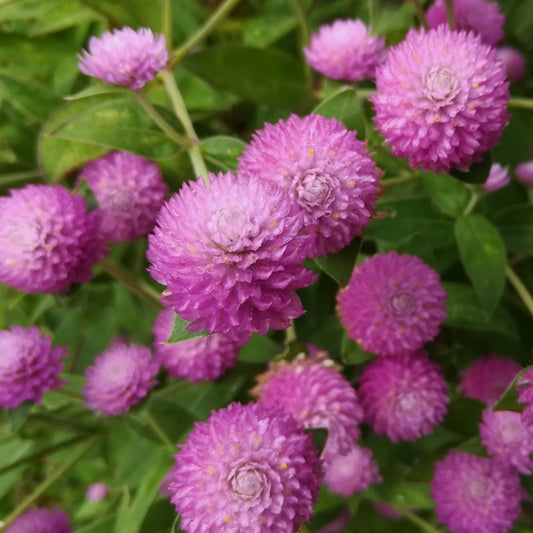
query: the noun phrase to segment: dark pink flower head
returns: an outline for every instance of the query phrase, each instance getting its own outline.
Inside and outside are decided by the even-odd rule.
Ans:
[[[151,263],[150,273],[159,283],[168,286],[162,297],[166,305],[173,308],[183,319],[192,322],[189,330],[225,333],[244,343],[254,331],[264,335],[270,329],[286,329],[293,318],[299,317],[304,311],[295,290],[311,284],[316,277],[301,264],[308,252],[309,238],[303,231],[302,215],[298,207],[279,187],[266,183],[255,176],[236,178],[232,173],[211,175],[209,188],[201,180],[187,183],[162,208],[154,234],[149,236],[148,258]]]
[[[503,26],[505,21],[505,16],[500,12],[498,3],[497,1],[475,0],[454,0],[454,15],[455,29],[458,30],[472,31],[480,35],[481,39],[490,46],[494,46],[502,40],[504,36]],[[426,13],[426,18],[431,29],[447,23],[446,7],[445,0],[435,0]]]
[[[430,360],[424,351],[419,351],[378,358],[369,363],[364,369],[360,379],[359,395],[366,420],[377,434],[386,434],[392,441],[405,440],[413,441],[424,435],[430,434],[444,419],[449,401],[447,385],[439,366]]]
[[[87,50],[78,55],[80,71],[89,76],[98,78],[108,83],[127,87],[133,90],[139,89],[154,78],[156,74],[164,68],[168,60],[168,55],[164,36],[160,34],[153,34],[149,28],[140,28],[137,32],[128,26],[111,32],[107,31],[100,37],[90,37]]]
[[[484,153],[497,144],[508,121],[507,102],[510,98],[504,64],[496,58],[496,50],[482,43],[479,37],[472,33],[450,31],[445,25],[433,30],[410,30],[404,41],[390,50],[384,63],[378,68],[376,78],[377,92],[372,97],[376,113],[375,123],[396,156],[407,157],[412,168],[432,169],[436,172],[447,171],[454,168],[467,169],[473,163],[480,161]]]
[[[431,486],[431,496],[436,504],[436,513],[440,522],[446,525],[452,533],[505,533],[511,531],[513,522],[521,513],[520,505],[522,494],[518,475],[494,460],[471,455],[467,453],[451,450],[446,457],[435,464],[435,471]]]
[[[126,152],[113,152],[105,156],[90,162],[81,172],[80,177],[86,179],[98,203],[98,207],[101,214],[101,223],[102,231],[107,242],[120,242],[134,240],[149,233],[155,224],[158,213],[164,202],[168,190],[157,165],[139,156]]]
[[[489,175],[483,186],[486,191],[493,192],[502,188],[508,185],[510,181],[510,178],[507,169],[503,167],[500,164],[496,163],[491,166],[491,169]]]
[[[526,71],[526,61],[524,56],[518,49],[508,46],[504,46],[497,49],[497,57],[504,63],[507,73],[508,79],[512,82],[519,82],[524,78]]]
[[[311,36],[310,46],[304,50],[307,61],[315,70],[332,79],[355,82],[374,77],[376,67],[380,61],[385,44],[385,39],[371,36],[370,30],[360,19],[355,20],[337,20],[330,24],[322,25],[317,32]]]
[[[44,393],[52,389],[59,388],[64,384],[58,377],[63,367],[62,359],[67,355],[67,348],[61,347],[53,348],[49,334],[42,337],[40,331],[34,326],[23,328],[19,326],[13,326],[8,330],[0,330],[0,406],[7,408],[14,408],[26,401],[40,403]]]
[[[83,390],[86,400],[87,407],[106,416],[115,416],[125,413],[142,400],[156,383],[154,379],[158,371],[159,365],[148,348],[118,340],[95,359],[94,364],[86,369],[87,382]]]
[[[519,378],[516,388],[518,392],[518,402],[524,404],[525,404],[522,414],[523,419],[528,423],[533,425],[533,369],[530,369]]]
[[[223,334],[214,333],[208,336],[194,339],[171,345],[165,344],[172,332],[174,312],[168,308],[161,311],[154,325],[154,331],[155,340],[154,345],[159,362],[172,377],[179,379],[187,379],[193,383],[203,380],[215,380],[227,370],[236,364],[239,351],[240,343]]]
[[[212,414],[206,422],[198,422],[175,457],[174,479],[170,486],[172,501],[181,517],[181,528],[188,533],[234,533],[247,531],[258,533],[292,533],[297,531],[299,526],[310,518],[313,504],[317,498],[320,479],[320,464],[317,451],[310,436],[305,434],[290,414],[261,404],[233,404]]]
[[[84,199],[80,196],[71,194],[66,188],[56,185],[28,185],[22,189],[10,190],[10,197],[0,197],[0,247],[2,251],[0,258],[0,281],[20,291],[58,293],[65,292],[73,283],[86,283],[92,278],[92,265],[107,255],[107,250],[101,237],[99,215],[95,213],[88,213]]]
[[[524,184],[529,186],[533,186],[533,161],[528,161],[517,165],[515,169],[515,173],[518,179]]]
[[[287,120],[281,120],[274,125],[268,124],[254,134],[252,142],[245,148],[239,164],[239,174],[252,175],[281,186],[297,203],[303,213],[305,225],[312,236],[312,245],[308,255],[315,257],[338,251],[344,247],[367,226],[375,206],[378,173],[364,143],[355,138],[355,133],[346,129],[343,124],[335,119],[328,119],[319,115],[312,114],[302,118],[292,114]]]
[[[32,509],[23,514],[7,529],[5,533],[72,533],[70,522],[68,515],[60,509],[56,509],[52,511],[45,509]]]
[[[101,482],[92,483],[87,489],[86,494],[86,500],[92,502],[98,502],[102,500],[107,496],[108,492],[108,487],[105,483]]]
[[[441,323],[446,319],[446,294],[440,283],[439,275],[419,258],[406,254],[400,255],[395,252],[375,254],[356,267],[348,284],[338,295],[338,309],[341,322],[348,332],[348,336],[360,344],[365,350],[382,355],[389,355],[419,349],[427,342],[434,339],[439,332]]]
[[[489,404],[496,402],[505,391],[516,375],[522,368],[517,362],[510,358],[492,353],[479,358],[468,368],[462,371],[460,375],[460,383],[458,389],[461,393],[468,397],[476,399]]]

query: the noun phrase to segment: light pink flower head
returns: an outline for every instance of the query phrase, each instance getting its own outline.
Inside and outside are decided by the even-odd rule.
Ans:
[[[517,165],[515,169],[515,173],[518,179],[524,184],[528,186],[533,186],[533,161],[528,161]]]
[[[68,516],[64,511],[57,509],[50,511],[46,509],[31,509],[20,516],[12,525],[8,527],[5,533],[73,533],[70,524],[70,520]]]
[[[92,483],[87,489],[86,494],[86,500],[92,502],[98,502],[102,500],[107,496],[108,492],[108,487],[105,483],[101,482]]]
[[[504,46],[497,49],[497,57],[502,61],[506,68],[508,79],[512,82],[519,82],[524,78],[526,71],[526,61],[524,56],[518,49],[508,46]]]
[[[516,388],[518,392],[518,402],[524,404],[525,404],[522,414],[523,419],[529,424],[533,424],[533,369],[530,369],[519,378]]]
[[[483,186],[486,191],[493,192],[502,188],[508,185],[510,181],[510,178],[507,169],[503,167],[500,164],[496,163],[491,166],[491,169],[489,175]]]

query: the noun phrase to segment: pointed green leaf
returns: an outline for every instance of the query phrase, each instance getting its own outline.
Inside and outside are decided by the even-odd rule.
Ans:
[[[356,237],[351,243],[339,252],[322,257],[316,257],[315,262],[318,266],[341,286],[347,285],[351,276],[361,247],[362,241],[362,237]]]
[[[322,454],[326,444],[328,436],[328,430],[325,428],[309,428],[304,430],[305,433],[311,435],[313,442],[320,454]]]
[[[174,313],[173,326],[171,334],[169,338],[165,343],[169,345],[179,343],[196,338],[206,337],[209,334],[206,332],[190,332],[187,328],[191,323],[182,319],[178,314]]]
[[[467,186],[460,181],[450,176],[444,174],[438,175],[432,172],[427,172],[423,177],[422,181],[426,191],[439,210],[448,215],[454,217],[461,215],[464,211],[469,201],[471,194]]]
[[[531,365],[519,372],[493,407],[492,410],[494,411],[505,410],[518,412],[522,412],[525,405],[518,403],[518,393],[516,389],[516,386],[520,378],[529,370],[533,369],[533,365]]]
[[[449,173],[458,179],[467,183],[477,184],[481,184],[485,182],[489,176],[492,164],[491,152],[487,152],[484,156],[481,162],[472,164],[468,169],[458,170],[460,169],[454,169]]]

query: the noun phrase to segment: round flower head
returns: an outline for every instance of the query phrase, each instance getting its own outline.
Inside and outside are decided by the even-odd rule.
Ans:
[[[515,173],[518,179],[524,184],[529,186],[533,186],[533,161],[527,161],[516,166]]]
[[[172,332],[174,312],[168,309],[161,311],[154,325],[155,348],[159,363],[163,366],[172,377],[179,379],[187,379],[193,383],[203,380],[214,380],[221,376],[226,370],[236,365],[240,344],[226,335],[214,333],[208,336],[194,339],[171,345],[165,344]]]
[[[371,37],[369,29],[360,19],[355,20],[337,20],[332,23],[321,26],[318,32],[312,35],[309,48],[304,49],[305,55],[308,62],[315,70],[332,79],[354,82],[374,77],[376,67],[380,61],[385,44],[385,38]]]
[[[405,440],[413,441],[424,435],[430,434],[443,420],[446,414],[449,400],[446,382],[438,365],[430,360],[425,352],[420,351],[379,358],[369,363],[364,369],[360,379],[359,395],[366,420],[377,434],[386,434],[392,441]]]
[[[493,411],[487,408],[483,414],[483,420],[480,426],[480,433],[481,441],[486,448],[489,454],[506,466],[514,466],[519,472],[530,475],[533,471],[533,462],[530,457],[533,453],[533,425],[526,423],[520,413],[511,411]]]
[[[524,78],[526,70],[526,63],[525,58],[521,52],[515,48],[508,46],[504,46],[497,49],[497,58],[502,61],[506,69],[508,79],[512,82],[519,82]]]
[[[44,509],[32,509],[21,515],[12,525],[8,527],[5,533],[72,533],[69,522],[69,517],[63,511],[58,509],[51,511]]]
[[[44,393],[52,389],[58,388],[65,384],[57,377],[63,368],[62,359],[67,355],[67,348],[61,347],[53,348],[49,334],[41,338],[41,332],[34,326],[23,328],[19,326],[13,326],[8,330],[0,330],[0,406],[7,408],[14,408],[26,401],[40,403]]]
[[[307,254],[309,239],[302,231],[302,216],[298,208],[280,188],[263,182],[254,176],[238,179],[229,174],[210,175],[210,184],[208,188],[201,180],[184,184],[179,193],[173,196],[161,210],[153,235],[149,236],[148,258],[151,263],[150,274],[159,282],[167,286],[162,298],[166,305],[173,308],[183,319],[192,322],[189,330],[226,333],[244,343],[252,333],[266,334],[269,328],[286,329],[292,319],[302,315],[304,311],[295,290],[311,284],[316,277],[300,264]]]
[[[522,414],[524,421],[530,424],[533,424],[533,369],[530,369],[519,378],[516,388],[518,392],[518,402],[524,404],[525,404]]]
[[[120,341],[115,341],[112,345],[95,359],[94,364],[86,369],[87,382],[83,390],[86,400],[87,407],[106,416],[116,416],[124,413],[142,400],[156,383],[154,379],[158,371],[158,364],[148,348],[141,346]]]
[[[508,185],[510,181],[510,178],[507,169],[503,167],[500,164],[496,163],[491,166],[491,169],[489,175],[483,186],[486,191],[492,192],[500,189]]]
[[[446,294],[440,283],[440,279],[437,273],[417,257],[389,252],[372,256],[356,267],[348,284],[338,295],[338,309],[341,321],[351,338],[360,344],[365,350],[382,355],[387,355],[419,349],[427,342],[434,339],[439,332],[440,325],[446,317],[445,303]]]
[[[164,68],[168,60],[168,55],[164,36],[160,34],[154,35],[149,28],[141,28],[137,31],[128,27],[111,31],[107,31],[99,38],[91,37],[88,44],[88,51],[84,50],[78,55],[80,71],[87,75],[98,78],[108,83],[128,87],[133,90],[139,89],[154,78],[156,74]]]
[[[446,457],[435,464],[435,471],[431,486],[431,496],[436,504],[436,513],[440,522],[446,525],[452,533],[503,533],[512,531],[512,523],[521,513],[520,505],[522,492],[518,475],[494,460],[480,457],[457,451],[450,451]]]
[[[516,375],[522,368],[517,362],[510,358],[491,353],[478,359],[468,368],[461,372],[460,377],[459,392],[468,397],[476,399],[489,404],[496,402],[505,391]]]
[[[101,216],[101,228],[107,242],[120,242],[134,240],[149,233],[153,227],[160,209],[164,202],[168,189],[162,178],[159,168],[153,163],[139,156],[126,152],[113,152],[89,163],[83,170],[80,176],[86,179],[89,186],[96,198]]]
[[[494,49],[482,43],[479,37],[472,33],[450,31],[447,27],[441,26],[435,30],[410,30],[404,41],[390,50],[384,63],[378,68],[376,78],[377,91],[372,98],[376,112],[375,123],[396,156],[407,157],[412,168],[432,169],[436,172],[455,168],[466,169],[473,163],[481,160],[484,153],[497,144],[508,121],[507,102],[510,98],[504,65],[498,60]]]
[[[172,501],[181,517],[181,528],[187,533],[234,533],[247,531],[257,533],[294,533],[300,525],[311,517],[313,504],[317,498],[320,479],[320,465],[317,451],[310,436],[304,433],[290,414],[259,404],[233,404],[212,414],[206,423],[198,422],[175,457],[174,479],[170,486]]]
[[[73,283],[87,283],[92,277],[92,264],[105,257],[107,251],[100,235],[98,213],[87,213],[85,202],[81,196],[73,195],[63,186],[37,185],[28,185],[22,189],[12,190],[10,197],[0,197],[0,247],[2,251],[0,258],[0,281],[20,291],[58,293],[65,292]]]
[[[497,1],[475,0],[453,0],[455,29],[470,31],[479,34],[483,42],[491,46],[495,45],[503,39],[504,35],[503,27],[505,20],[505,16],[500,12],[498,3]],[[435,0],[426,13],[427,22],[431,28],[436,28],[441,25],[447,25],[446,5],[445,0]]]
[[[305,224],[312,236],[311,257],[321,256],[342,249],[367,226],[375,206],[377,186],[377,172],[364,144],[355,138],[355,133],[346,129],[337,119],[328,119],[312,113],[302,119],[294,115],[273,125],[267,123],[262,130],[255,133],[252,142],[245,148],[239,164],[239,173],[255,176],[283,187],[298,204],[303,213]]]
[[[106,497],[108,492],[108,488],[106,484],[101,482],[92,483],[88,488],[86,492],[86,500],[92,502],[98,502],[102,500]]]

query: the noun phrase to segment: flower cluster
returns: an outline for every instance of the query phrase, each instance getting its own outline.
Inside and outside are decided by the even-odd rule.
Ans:
[[[486,191],[493,192],[502,188],[508,185],[510,181],[510,178],[507,169],[503,167],[500,164],[496,163],[492,165],[492,166],[488,177],[483,186]]]
[[[8,527],[5,533],[72,533],[69,517],[62,510],[58,509],[51,511],[44,509],[33,509],[26,512],[17,519],[12,525]]]

